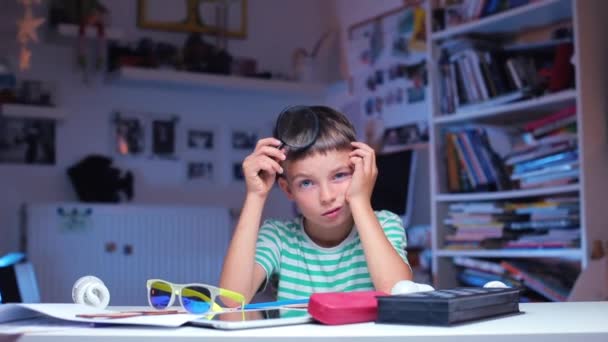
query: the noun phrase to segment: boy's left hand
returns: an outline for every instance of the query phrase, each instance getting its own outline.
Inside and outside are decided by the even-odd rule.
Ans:
[[[365,143],[359,142],[352,142],[351,144],[355,149],[351,151],[349,156],[351,162],[354,166],[354,170],[349,187],[346,194],[346,200],[349,202],[361,199],[367,201],[369,201],[371,197],[375,183],[378,171],[377,170],[375,153],[373,149]]]

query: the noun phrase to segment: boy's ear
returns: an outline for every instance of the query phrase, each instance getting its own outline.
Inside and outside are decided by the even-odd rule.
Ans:
[[[293,200],[293,195],[289,186],[287,179],[284,177],[279,177],[278,179],[278,183],[280,187],[286,195],[287,196],[289,200]]]

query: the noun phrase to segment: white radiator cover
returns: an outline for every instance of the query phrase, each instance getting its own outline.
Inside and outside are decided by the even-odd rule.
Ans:
[[[151,206],[60,203],[47,204],[31,204],[25,206],[26,252],[35,269],[42,302],[71,302],[71,290],[74,283],[80,276],[93,275],[101,279],[109,289],[111,296],[110,305],[147,305],[146,292],[146,279],[159,278],[178,283],[200,282],[212,285],[218,285],[221,268],[232,230],[228,208],[210,207]],[[130,245],[132,253],[127,253]]]

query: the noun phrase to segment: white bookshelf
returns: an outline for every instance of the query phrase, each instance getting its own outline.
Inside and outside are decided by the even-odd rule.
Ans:
[[[65,111],[61,109],[56,107],[36,106],[32,105],[14,104],[2,104],[0,107],[0,112],[3,116],[10,117],[27,118],[50,119],[59,120],[64,119],[66,115]]]
[[[532,115],[540,109],[547,110],[557,110],[564,107],[569,104],[576,103],[577,94],[577,90],[565,90],[560,92],[513,103],[495,106],[478,110],[465,112],[457,112],[453,114],[436,117],[433,120],[435,124],[447,124],[486,118],[497,116],[501,116],[505,120],[518,120],[518,117]]]
[[[452,194],[450,193],[446,194],[440,193],[433,197],[436,202],[450,202],[473,201],[479,201],[500,200],[542,196],[555,195],[580,192],[580,185],[578,184],[572,184],[561,186],[542,188],[519,190],[514,190],[490,192],[461,193]]]
[[[431,40],[435,41],[453,37],[457,35],[471,33],[511,32],[527,27],[544,25],[572,17],[572,13],[570,5],[570,0],[537,0],[523,6],[519,7],[474,21],[466,23],[438,32],[434,32],[431,36]]]
[[[151,69],[132,67],[122,67],[111,75],[112,82],[127,82],[133,84],[150,84],[215,88],[219,90],[226,90],[247,91],[298,95],[316,97],[325,96],[330,89],[328,85],[317,83],[309,83],[279,80],[273,80],[225,75],[219,75],[162,69]]]
[[[452,257],[463,256],[494,259],[516,258],[521,259],[563,258],[577,261],[585,269],[589,259],[591,242],[597,240],[608,241],[608,211],[605,205],[608,201],[608,101],[608,62],[608,42],[605,38],[605,15],[608,11],[608,0],[539,0],[523,6],[437,32],[432,33],[427,47],[430,91],[429,112],[430,133],[429,148],[430,157],[432,266],[435,286],[441,288],[457,286],[457,271],[452,262]],[[443,41],[471,33],[512,32],[568,19],[572,19],[574,32],[574,58],[576,88],[526,100],[463,111],[443,115],[440,109],[439,72],[437,65],[440,50],[439,45]],[[580,170],[579,183],[564,186],[510,191],[471,193],[447,193],[445,183],[446,173],[442,150],[442,132],[446,127],[482,123],[505,125],[523,123],[570,105],[576,105]],[[456,202],[510,200],[567,194],[578,194],[581,206],[580,211],[581,241],[580,248],[558,249],[485,249],[477,250],[445,249],[443,243],[446,232],[443,223],[449,204]],[[431,19],[427,17],[427,32],[431,32]]]
[[[575,259],[581,259],[582,254],[580,249],[547,249],[525,250],[520,249],[516,250],[458,250],[440,249],[435,252],[440,257],[445,257],[450,258],[458,256],[464,256],[478,258],[538,258],[557,257]]]

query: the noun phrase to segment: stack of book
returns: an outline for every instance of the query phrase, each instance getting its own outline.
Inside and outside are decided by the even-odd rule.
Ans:
[[[570,106],[543,118],[528,123],[524,125],[525,132],[521,138],[522,143],[515,146],[512,151],[504,159],[505,165],[511,169],[510,179],[518,184],[521,189],[540,187],[563,185],[578,181],[579,175],[579,165],[576,127],[576,106]]]
[[[458,281],[465,286],[480,287],[490,281],[500,281],[511,287],[516,287],[522,290],[521,301],[566,301],[580,270],[571,263],[559,260],[489,260],[459,256],[454,258],[453,263],[458,267]]]
[[[443,240],[446,249],[481,249],[486,248],[495,249],[567,248],[580,246],[579,200],[577,196],[563,197],[546,198],[529,201],[511,202],[471,202],[453,203],[449,205],[447,217],[442,221],[448,231]]]
[[[438,27],[442,29],[449,28],[471,21],[485,17],[513,8],[524,5],[530,2],[530,0],[447,0],[442,0],[441,8],[443,12],[443,24]]]

